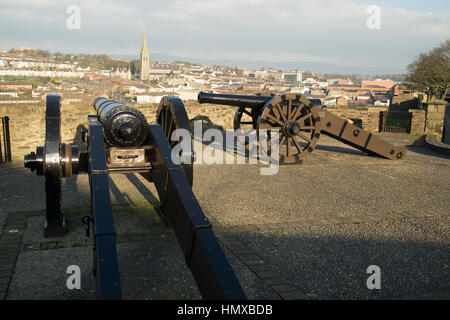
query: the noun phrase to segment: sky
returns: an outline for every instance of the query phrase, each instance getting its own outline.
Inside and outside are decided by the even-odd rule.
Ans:
[[[24,47],[45,49],[52,52],[101,54],[137,56],[140,50],[143,34],[146,33],[150,55],[160,53],[181,57],[210,60],[271,61],[289,62],[297,61],[332,64],[343,66],[359,66],[384,69],[403,70],[421,53],[428,51],[450,38],[450,1],[446,0],[389,0],[380,1],[362,0],[178,0],[125,1],[109,0],[12,0],[8,1],[0,0],[0,50],[8,50],[13,47]],[[373,4],[379,8],[379,29],[368,28],[367,21],[374,23],[373,11],[367,11]],[[75,4],[80,10],[79,28],[73,28],[73,11],[68,14],[67,9]],[[67,26],[68,18],[72,23],[72,29]]]

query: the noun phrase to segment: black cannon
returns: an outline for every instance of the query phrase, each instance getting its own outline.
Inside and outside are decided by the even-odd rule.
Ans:
[[[345,119],[339,117],[323,108],[319,99],[309,99],[297,94],[285,94],[277,96],[260,94],[252,95],[219,94],[200,92],[198,96],[198,102],[234,106],[238,106],[234,118],[234,130],[243,129],[250,126],[258,132],[260,129],[275,130],[279,131],[278,147],[280,152],[278,160],[282,163],[290,163],[302,160],[313,151],[322,133],[371,155],[375,155],[390,159],[402,159],[407,151],[404,147],[397,147],[380,139],[369,132],[350,123]],[[269,134],[266,153],[270,155],[272,151]]]
[[[108,174],[136,172],[155,184],[159,197],[162,214],[170,221],[181,248],[203,298],[208,299],[247,299],[213,232],[211,224],[204,214],[192,190],[192,163],[175,164],[171,158],[172,146],[177,142],[169,142],[168,138],[176,128],[189,129],[188,119],[182,101],[175,97],[164,97],[159,106],[157,113],[157,124],[148,124],[144,116],[138,110],[105,98],[97,98],[93,104],[97,114],[88,116],[87,152],[80,152],[77,146],[61,143],[61,125],[60,96],[47,94],[45,146],[38,146],[36,151],[25,156],[25,166],[40,175],[45,175],[46,208],[45,237],[63,236],[65,232],[65,220],[61,207],[61,178],[84,172],[88,173],[91,193],[91,215],[82,218],[88,237],[93,223],[94,253],[93,269],[96,280],[97,294],[99,299],[122,299],[122,294],[116,246],[116,233],[111,207]]]
[[[148,134],[148,124],[146,119],[142,113],[138,110],[127,106],[112,100],[109,100],[103,97],[100,97],[94,100],[94,107],[97,112],[98,118],[102,125],[105,139],[106,142],[115,147],[138,147],[142,145]]]

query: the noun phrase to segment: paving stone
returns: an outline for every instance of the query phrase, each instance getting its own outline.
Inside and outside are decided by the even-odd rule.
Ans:
[[[12,250],[6,251],[2,251],[4,250],[0,251],[0,261],[4,260],[15,259],[17,252]]]
[[[257,265],[265,264],[264,263],[264,261],[260,259],[256,259],[258,260],[247,260],[246,259],[245,264],[251,267]]]
[[[10,276],[3,276],[1,277],[0,278],[0,287],[3,286],[8,285],[10,280]]]
[[[281,284],[279,285],[272,285],[271,287],[275,290],[281,294],[288,293],[286,292],[291,292],[297,290],[295,287],[289,284]]]
[[[225,244],[230,250],[245,250],[249,248],[245,247],[242,243],[234,241],[228,241],[222,240]]]
[[[238,254],[236,255],[248,256],[253,254],[253,251],[252,251],[248,249],[232,249],[233,253]]]
[[[16,250],[16,252],[20,245],[20,241],[9,241],[5,243],[0,243],[0,249],[1,247],[3,252],[4,251]]]
[[[241,259],[245,261],[250,260],[255,260],[262,259],[259,256],[253,253],[247,254],[242,254],[236,253]]]
[[[310,299],[308,296],[297,290],[289,292],[288,292],[281,294],[282,298],[285,300],[308,300]]]
[[[13,264],[15,261],[16,257],[15,255],[12,255],[8,256],[0,256],[0,265],[2,265]]]
[[[264,283],[265,283],[273,288],[274,285],[283,285],[287,283],[284,280],[277,276],[274,277],[266,278],[263,279]]]
[[[22,232],[14,233],[10,233],[6,231],[2,234],[2,240],[15,241],[20,242],[20,241],[22,237]]]
[[[274,272],[270,270],[271,271],[264,271],[256,272],[257,275],[263,279],[268,278],[273,278],[277,276]]]
[[[251,269],[253,272],[270,271],[271,269],[271,267],[269,265],[265,264],[256,264],[258,265],[253,265],[252,264]]]
[[[0,275],[7,273],[10,273],[12,270],[14,266],[14,263],[10,263],[6,264],[0,264]]]

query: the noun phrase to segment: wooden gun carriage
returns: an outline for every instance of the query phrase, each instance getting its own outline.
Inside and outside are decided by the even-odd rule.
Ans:
[[[238,107],[234,117],[234,130],[243,129],[246,125],[257,131],[261,129],[272,130],[278,130],[279,159],[279,163],[290,163],[301,161],[313,151],[321,135],[324,134],[371,155],[375,155],[389,159],[403,159],[407,150],[403,147],[397,147],[350,123],[346,120],[324,109],[319,99],[309,99],[297,94],[283,94],[278,96],[270,95],[245,95],[219,94],[200,92],[198,96],[198,102],[234,106]],[[268,141],[266,153],[270,154],[270,145]],[[251,121],[242,118],[246,114]]]

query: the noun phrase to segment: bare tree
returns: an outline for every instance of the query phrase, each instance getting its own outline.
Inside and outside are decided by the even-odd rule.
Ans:
[[[430,100],[438,94],[440,99],[445,99],[450,83],[450,40],[447,40],[440,45],[429,52],[420,54],[419,57],[408,66],[408,73],[405,82],[409,88],[427,94],[427,99]]]

